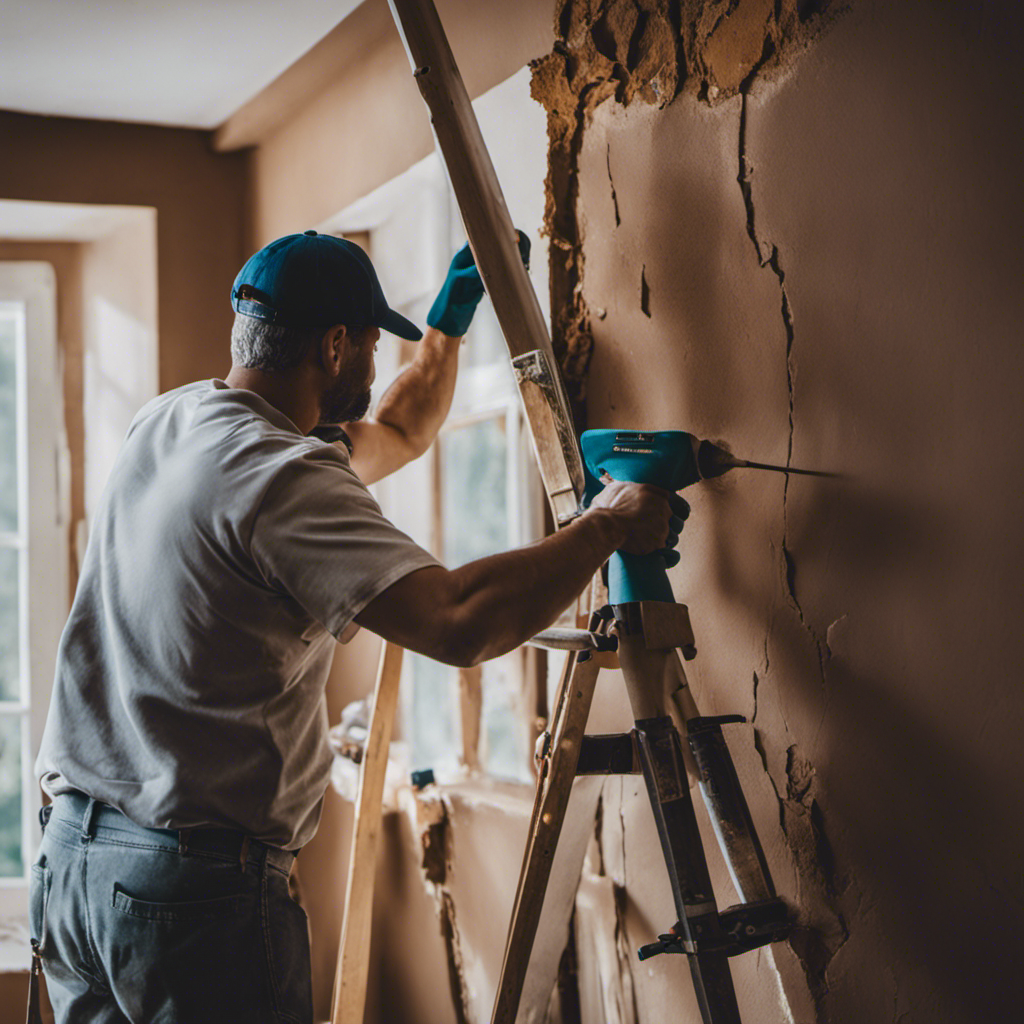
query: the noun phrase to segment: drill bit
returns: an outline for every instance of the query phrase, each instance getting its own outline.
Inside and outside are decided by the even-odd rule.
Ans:
[[[699,446],[697,456],[697,466],[702,479],[718,478],[732,468],[753,468],[757,469],[827,478],[837,478],[842,474],[768,464],[742,459],[735,456],[725,447],[704,439]]]

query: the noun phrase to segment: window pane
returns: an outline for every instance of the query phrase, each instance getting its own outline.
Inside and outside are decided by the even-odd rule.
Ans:
[[[472,324],[469,330],[465,347],[460,356],[460,364],[463,369],[494,364],[509,364],[510,359],[501,329],[489,297],[485,294],[474,316]]]
[[[481,750],[484,770],[493,775],[526,782],[531,782],[529,742],[526,717],[521,706],[519,690],[521,655],[517,651],[503,657],[484,663],[482,675],[483,707],[482,712],[483,751]]]
[[[21,877],[24,873],[21,839],[22,789],[21,764],[21,716],[0,715],[0,877]]]
[[[443,435],[441,441],[441,463],[443,498],[443,554],[446,565],[453,568],[475,559],[506,550],[508,546],[505,419],[501,417],[486,420],[453,430]]]
[[[412,678],[412,685],[406,692],[412,692],[411,766],[414,770],[430,768],[441,774],[449,772],[457,765],[459,750],[456,701],[458,683],[456,670],[420,655],[407,653],[405,660]]]
[[[16,532],[18,528],[17,419],[17,350],[19,334],[19,321],[9,312],[1,312],[0,317],[0,531]]]
[[[19,551],[11,548],[0,548],[0,700],[18,700],[20,696],[19,598]]]

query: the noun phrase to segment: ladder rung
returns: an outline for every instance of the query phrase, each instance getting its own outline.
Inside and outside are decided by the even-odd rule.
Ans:
[[[526,642],[531,646],[552,650],[585,651],[591,650],[602,651],[613,651],[617,649],[617,637],[574,628],[555,628],[543,631]]]

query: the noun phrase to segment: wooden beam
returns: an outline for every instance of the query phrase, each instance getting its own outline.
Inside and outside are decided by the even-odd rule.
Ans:
[[[541,308],[518,251],[515,231],[464,84],[433,3],[429,0],[388,0],[421,92],[429,110],[437,143],[444,160],[483,282],[491,299],[516,372],[539,465],[556,523],[564,523],[576,515],[584,484],[584,473],[567,401]]]
[[[479,769],[479,743],[481,731],[482,696],[482,667],[478,665],[472,667],[459,669],[459,700],[462,750],[461,757],[462,764],[471,771]]]
[[[392,729],[396,711],[404,649],[391,643],[383,643],[368,732],[361,769],[349,863],[344,915],[335,979],[331,1021],[335,1024],[362,1024],[365,1006],[370,949],[374,883],[382,817],[382,801]]]
[[[524,857],[513,908],[492,1018],[493,1024],[514,1024],[542,911],[550,873],[575,777],[580,748],[599,670],[593,658],[581,662],[574,651],[567,659],[552,717],[553,731],[548,752],[539,767],[537,788]]]

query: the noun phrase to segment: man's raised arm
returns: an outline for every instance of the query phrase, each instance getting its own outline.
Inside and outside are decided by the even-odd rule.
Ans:
[[[351,465],[364,483],[372,484],[426,452],[444,421],[450,408],[456,380],[461,337],[447,335],[429,325],[418,345],[415,359],[398,376],[379,401],[373,419],[345,424],[344,428],[353,445]]]
[[[457,375],[459,347],[485,291],[468,244],[454,255],[442,287],[427,316],[427,326],[413,361],[396,379],[382,397],[371,420],[345,424],[345,430],[354,445],[350,464],[365,484],[372,484],[424,453],[435,438],[450,409]],[[530,245],[527,235],[519,232],[519,245],[524,263],[528,265]]]

